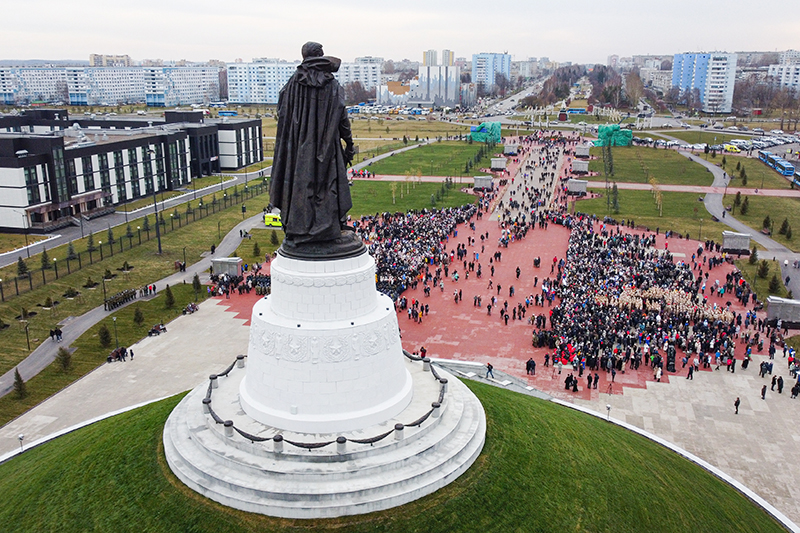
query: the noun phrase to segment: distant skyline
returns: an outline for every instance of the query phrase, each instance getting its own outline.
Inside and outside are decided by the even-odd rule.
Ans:
[[[263,57],[299,60],[301,45],[309,39],[323,43],[326,53],[349,61],[364,55],[420,61],[425,49],[452,49],[459,58],[482,52],[508,52],[516,60],[544,57],[561,62],[605,64],[608,55],[672,54],[689,51],[778,51],[800,48],[800,13],[784,1],[766,0],[757,3],[735,0],[717,4],[675,0],[657,6],[647,2],[574,0],[566,4],[550,2],[534,6],[504,10],[479,0],[436,0],[421,4],[385,3],[368,0],[333,1],[299,0],[289,2],[242,0],[230,4],[207,0],[140,1],[122,4],[89,0],[74,4],[53,0],[29,0],[4,6],[5,26],[0,35],[0,59],[88,60],[89,54],[128,54],[135,60],[152,59],[202,61],[217,59],[228,62]]]

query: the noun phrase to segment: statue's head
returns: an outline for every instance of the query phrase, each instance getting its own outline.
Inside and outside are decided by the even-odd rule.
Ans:
[[[320,43],[312,42],[308,42],[303,45],[302,50],[302,55],[303,59],[311,57],[320,57],[324,55],[322,46]]]

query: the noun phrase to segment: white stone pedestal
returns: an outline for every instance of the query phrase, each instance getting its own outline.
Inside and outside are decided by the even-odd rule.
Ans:
[[[272,263],[272,293],[253,307],[248,355],[188,394],[170,415],[163,433],[165,455],[172,472],[190,488],[220,503],[246,511],[290,518],[319,518],[364,513],[390,508],[420,498],[450,483],[471,466],[483,448],[486,425],[483,407],[469,389],[446,372],[431,367],[429,361],[411,361],[402,352],[396,315],[391,300],[376,291],[374,261],[366,252],[356,257],[325,261],[308,261],[280,256]]]
[[[374,259],[365,251],[359,257],[328,261],[306,261],[277,256],[271,267],[273,293],[255,304],[252,314],[247,376],[240,387],[240,403],[247,414],[263,424],[306,433],[326,433],[354,430],[382,422],[395,416],[407,406],[411,398],[411,378],[404,366],[397,320],[392,300],[376,291]]]

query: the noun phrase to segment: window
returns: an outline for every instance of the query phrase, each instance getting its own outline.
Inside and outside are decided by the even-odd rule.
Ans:
[[[40,202],[40,196],[37,173],[36,167],[28,167],[24,169],[25,180],[28,199],[28,205],[36,204]]]
[[[83,171],[84,189],[86,191],[91,191],[95,189],[95,184],[93,172],[93,167],[92,160],[90,156],[85,156],[81,158]]]

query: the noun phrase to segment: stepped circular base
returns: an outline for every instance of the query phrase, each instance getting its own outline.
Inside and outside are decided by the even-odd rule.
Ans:
[[[410,404],[399,415],[382,423],[354,431],[332,434],[292,433],[262,424],[247,416],[240,407],[238,393],[244,370],[236,368],[212,391],[213,412],[222,420],[231,420],[238,431],[267,441],[254,442],[215,422],[210,414],[204,414],[202,402],[209,387],[207,382],[190,392],[172,412],[166,424],[163,437],[166,459],[174,474],[190,488],[217,502],[246,511],[286,518],[322,518],[367,513],[390,508],[409,502],[431,493],[453,481],[475,461],[483,447],[486,427],[484,410],[478,399],[465,385],[443,370],[436,369],[440,377],[448,379],[441,407],[432,409],[432,404],[439,401],[442,386],[420,362],[406,361],[405,365],[413,379],[413,396]],[[329,443],[314,450],[298,447],[290,443]],[[371,444],[353,442],[387,434],[384,438]],[[407,426],[422,419],[426,413],[432,413],[417,426]],[[272,439],[274,435],[282,435],[283,441]],[[346,442],[336,442],[337,437],[346,437]]]

